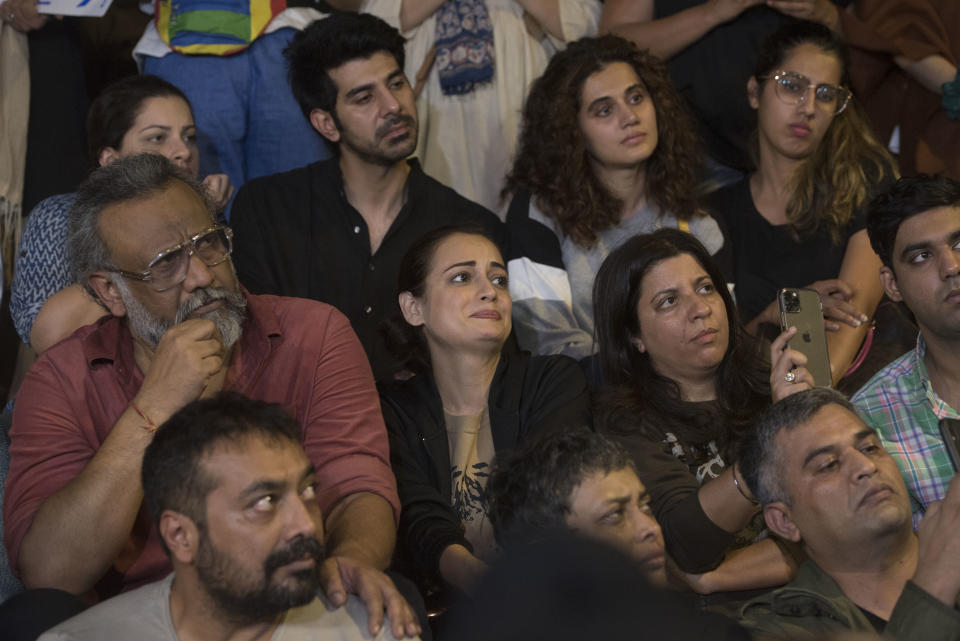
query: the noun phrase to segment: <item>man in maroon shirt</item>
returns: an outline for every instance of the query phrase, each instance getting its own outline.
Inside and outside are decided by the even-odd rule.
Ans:
[[[18,395],[11,434],[11,469],[7,484],[4,520],[10,561],[28,588],[52,587],[79,595],[96,589],[100,597],[162,578],[171,568],[143,506],[140,473],[142,454],[160,425],[185,404],[227,388],[260,400],[281,403],[303,426],[303,447],[317,469],[328,556],[322,570],[324,589],[334,605],[345,601],[347,591],[361,595],[369,609],[371,633],[381,624],[385,604],[396,636],[419,631],[411,612],[384,572],[393,550],[398,503],[374,381],[362,348],[344,316],[326,304],[296,299],[250,295],[240,289],[231,261],[232,232],[216,223],[201,186],[180,174],[162,156],[142,155],[120,160],[96,171],[79,190],[70,223],[70,252],[77,277],[111,313],[45,352],[31,368]]]

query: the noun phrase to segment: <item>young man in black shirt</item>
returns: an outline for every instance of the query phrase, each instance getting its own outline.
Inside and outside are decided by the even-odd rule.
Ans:
[[[232,207],[236,262],[240,280],[251,292],[311,298],[332,304],[348,317],[361,340],[377,379],[392,378],[401,367],[388,353],[378,330],[382,321],[398,312],[396,279],[399,263],[413,240],[436,227],[456,223],[477,223],[502,239],[501,223],[495,215],[424,174],[416,160],[407,160],[417,147],[418,121],[413,91],[403,72],[404,40],[398,31],[373,15],[344,13],[315,22],[295,37],[286,51],[291,89],[314,129],[337,147],[336,157],[300,169],[251,181],[240,190]]]

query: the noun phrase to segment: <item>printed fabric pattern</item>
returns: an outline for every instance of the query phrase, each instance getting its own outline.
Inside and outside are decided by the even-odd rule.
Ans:
[[[196,0],[155,0],[154,20],[159,37],[177,53],[188,55],[208,55],[225,56],[244,50],[260,36],[274,17],[286,9],[286,0],[220,0],[214,5]]]
[[[41,308],[48,298],[73,282],[66,246],[68,231],[68,214],[76,195],[72,193],[47,198],[36,206],[27,218],[20,244],[11,290],[10,311],[17,332],[23,342],[29,346],[32,326]]]
[[[435,38],[436,64],[442,91],[446,95],[470,94],[476,85],[491,82],[494,75],[494,48],[492,23],[484,0],[448,0],[437,10]]]

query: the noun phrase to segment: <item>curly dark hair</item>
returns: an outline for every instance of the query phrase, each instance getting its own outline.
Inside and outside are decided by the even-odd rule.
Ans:
[[[485,489],[484,498],[487,503],[487,515],[493,527],[496,540],[503,547],[534,541],[552,531],[566,530],[566,518],[571,514],[571,500],[574,490],[590,476],[598,472],[606,474],[628,468],[635,472],[634,464],[628,453],[614,441],[584,426],[572,429],[549,430],[524,443],[519,449],[497,457]]]
[[[653,101],[657,116],[658,146],[645,164],[646,198],[664,212],[670,212],[680,220],[689,220],[693,215],[703,213],[697,194],[697,175],[701,162],[694,124],[680,96],[670,81],[665,65],[657,58],[619,36],[578,39],[552,58],[543,74],[532,86],[524,107],[522,127],[515,162],[506,179],[503,196],[522,188],[529,191],[546,214],[557,221],[563,233],[583,247],[593,246],[600,232],[619,223],[623,203],[608,190],[594,173],[584,137],[578,123],[583,87],[588,77],[615,62],[624,62],[631,65]]]

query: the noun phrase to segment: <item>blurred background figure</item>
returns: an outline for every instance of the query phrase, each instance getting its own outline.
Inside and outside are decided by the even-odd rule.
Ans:
[[[508,550],[478,586],[473,600],[452,611],[450,632],[443,638],[452,641],[527,641],[538,639],[557,641],[581,641],[588,639],[611,641],[634,641],[638,639],[745,640],[751,638],[744,629],[724,616],[699,612],[680,595],[649,587],[641,564],[623,552],[599,542],[578,538],[568,534],[558,534],[553,538]]]
[[[852,49],[850,72],[852,86],[864,106],[879,139],[897,146],[901,171],[907,176],[923,173],[943,173],[954,179],[960,179],[960,77],[957,72],[960,59],[960,4],[954,0],[858,0],[854,4],[855,14],[862,23],[857,30],[848,29],[844,34]]]

